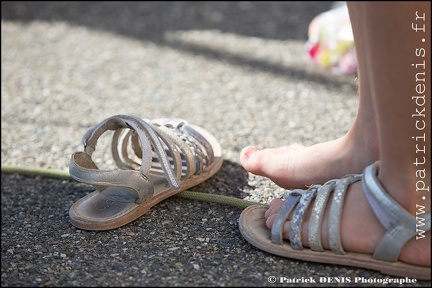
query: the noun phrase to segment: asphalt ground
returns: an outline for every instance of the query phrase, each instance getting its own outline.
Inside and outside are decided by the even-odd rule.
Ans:
[[[308,25],[315,16],[331,7],[332,2],[102,2],[1,2],[1,80],[1,165],[37,167],[68,171],[69,158],[73,152],[82,150],[81,138],[88,128],[113,115],[120,114],[134,115],[149,119],[164,117],[183,118],[210,131],[220,141],[226,160],[216,176],[190,190],[228,196],[263,203],[281,195],[284,191],[267,179],[247,173],[239,163],[239,151],[250,143],[260,148],[295,144],[308,145],[341,137],[349,128],[356,113],[358,103],[355,75],[336,75],[312,65],[305,55]],[[292,286],[382,286],[388,276],[370,270],[285,259],[257,250],[242,238],[237,223],[242,208],[223,204],[172,197],[160,203],[134,222],[114,230],[99,232],[77,229],[69,223],[68,210],[74,202],[93,190],[91,186],[67,180],[1,173],[1,286],[39,286],[56,287],[79,286]],[[430,287],[430,281],[416,281],[402,286]],[[102,147],[100,156],[103,161],[110,150]],[[273,275],[277,283],[270,283]]]

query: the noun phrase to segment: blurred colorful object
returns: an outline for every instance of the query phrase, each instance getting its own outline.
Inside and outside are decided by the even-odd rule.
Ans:
[[[320,66],[333,71],[336,73],[349,74],[355,73],[357,69],[357,63],[352,30],[348,10],[345,2],[336,2],[332,9],[320,14],[313,19],[309,25],[308,36],[309,38],[305,46],[309,57],[315,63]]]

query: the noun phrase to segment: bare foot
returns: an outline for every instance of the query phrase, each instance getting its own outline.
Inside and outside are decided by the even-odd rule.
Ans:
[[[288,146],[277,148],[271,148],[260,150],[252,146],[245,147],[241,152],[240,157],[241,163],[246,170],[254,174],[267,177],[280,186],[287,189],[302,188],[314,184],[321,184],[331,179],[340,178],[346,174],[355,173],[361,173],[366,166],[378,160],[378,145],[375,139],[363,137],[358,137],[362,140],[357,141],[354,133],[350,133],[338,139],[314,145],[309,147],[293,146]]]
[[[371,208],[362,190],[361,182],[357,182],[349,186],[346,196],[341,218],[341,241],[345,251],[372,254],[385,231],[384,227],[381,224]],[[403,247],[399,256],[399,260],[408,263],[425,266],[430,266],[430,247],[431,237],[429,231],[424,239],[418,240],[412,239]],[[271,229],[275,218],[283,203],[282,199],[274,199],[265,214],[267,228]],[[328,233],[328,220],[329,209],[327,209],[324,218],[321,237],[323,247],[329,250]],[[302,236],[303,246],[307,247],[309,215],[307,213],[302,230]],[[289,227],[290,223],[288,220],[284,225],[284,239],[289,239]]]

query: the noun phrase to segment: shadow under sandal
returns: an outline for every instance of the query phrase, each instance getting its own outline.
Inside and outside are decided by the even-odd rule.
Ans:
[[[393,200],[386,192],[376,177],[378,170],[379,161],[366,168],[363,174],[351,174],[337,180],[331,180],[323,185],[316,185],[306,190],[298,189],[286,192],[284,203],[275,220],[271,231],[267,228],[264,213],[268,208],[260,206],[250,206],[243,210],[239,220],[239,227],[243,236],[249,243],[262,250],[280,256],[301,260],[358,267],[379,271],[385,274],[431,280],[430,267],[418,266],[398,261],[399,254],[403,246],[416,235],[417,222],[415,217],[410,214]],[[367,199],[381,223],[387,230],[372,255],[349,252],[344,251],[341,242],[340,226],[344,196],[349,185],[361,180]],[[329,241],[331,250],[324,250],[321,244],[321,227],[326,205],[332,192],[333,196],[329,212]],[[301,231],[303,218],[314,198],[315,200],[309,222],[308,248],[302,246]],[[290,237],[289,241],[282,239],[283,227],[284,223],[289,220],[291,221],[289,233]],[[423,216],[425,225],[420,228],[425,232],[430,231],[430,213]]]
[[[78,228],[88,230],[107,230],[116,228],[131,222],[144,214],[152,207],[161,201],[179,192],[197,185],[214,175],[220,168],[223,162],[222,150],[217,140],[206,130],[200,127],[192,125],[181,119],[156,119],[152,121],[125,115],[117,115],[106,119],[97,125],[88,130],[83,137],[84,152],[76,152],[72,154],[69,168],[70,175],[77,181],[96,186],[96,190],[75,202],[70,208],[69,212],[70,222]],[[110,129],[114,131],[111,145],[112,155],[119,169],[109,170],[100,170],[92,159],[99,137]]]

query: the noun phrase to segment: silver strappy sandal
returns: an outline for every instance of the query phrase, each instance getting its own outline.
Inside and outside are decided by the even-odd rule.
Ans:
[[[418,266],[398,261],[399,253],[406,243],[417,235],[416,229],[420,223],[386,193],[376,177],[379,161],[365,168],[364,174],[348,175],[338,180],[332,180],[322,185],[316,185],[306,190],[298,189],[286,192],[284,204],[275,219],[271,231],[267,228],[264,215],[267,208],[260,206],[250,206],[243,210],[239,220],[239,228],[244,238],[250,243],[261,250],[277,255],[290,258],[315,262],[344,265],[376,270],[385,274],[429,280],[431,279],[431,272],[430,267]],[[340,224],[345,194],[349,185],[358,181],[362,181],[363,189],[370,204],[382,224],[387,230],[372,255],[348,252],[343,249],[340,238]],[[321,244],[321,225],[329,197],[333,192],[329,214],[329,243],[331,250],[325,250]],[[303,218],[313,200],[315,199],[309,221],[308,248],[302,246],[301,231]],[[421,230],[425,233],[430,230],[430,214],[422,214]],[[289,241],[282,238],[283,227],[287,220],[291,221],[289,233],[290,237]]]
[[[116,115],[105,120],[88,130],[83,137],[84,151],[72,153],[69,170],[71,175],[77,181],[96,186],[96,190],[74,203],[69,210],[70,222],[76,227],[87,230],[107,230],[116,228],[131,222],[144,214],[152,207],[161,201],[179,192],[195,186],[214,175],[220,168],[223,162],[222,149],[218,142],[209,132],[202,128],[188,123],[181,119],[156,119],[152,121],[125,115]],[[112,153],[115,162],[119,169],[113,170],[100,170],[92,159],[99,137],[109,130],[113,130]]]

